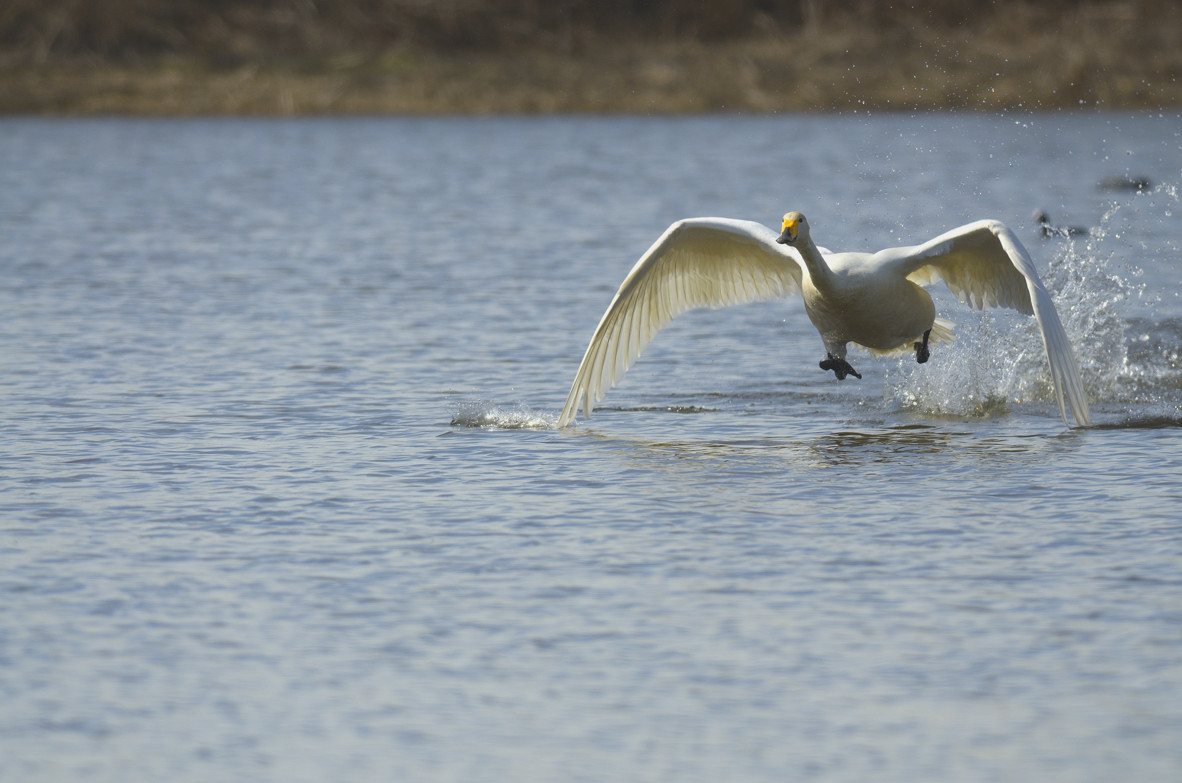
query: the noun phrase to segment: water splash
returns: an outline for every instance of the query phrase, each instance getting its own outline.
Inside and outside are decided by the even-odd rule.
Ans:
[[[1176,270],[1182,253],[1174,232],[1160,230],[1172,223],[1179,208],[1179,190],[1173,185],[1162,185],[1111,207],[1088,236],[1044,245],[1052,254],[1039,266],[1078,357],[1085,386],[1094,406],[1121,409],[1117,415],[1130,419],[1149,414],[1182,419],[1182,318],[1171,316],[1179,303],[1162,299],[1167,295],[1176,296],[1176,284],[1159,291],[1147,284],[1142,265]],[[971,312],[933,289],[938,310],[957,319],[957,341],[933,353],[933,361],[922,367],[905,358],[886,372],[887,398],[899,407],[934,415],[979,417],[1005,414],[1011,405],[1033,402],[1053,405],[1054,396],[1041,340],[1034,320],[1008,311]]]
[[[1049,379],[1043,380],[1045,365],[1037,332],[1018,317],[1005,313],[973,313],[958,320],[956,341],[939,347],[926,365],[917,365],[912,357],[901,358],[892,366],[888,365],[885,378],[888,398],[900,407],[938,416],[979,417],[1003,415],[1012,404],[1035,400],[1052,400]],[[937,308],[952,298],[938,297]]]
[[[1074,247],[1070,250],[1102,261],[1107,268],[1117,270],[1110,276],[1111,286],[1123,281],[1125,297],[1112,305],[1122,305],[1109,320],[1119,318],[1122,339],[1118,351],[1111,352],[1104,363],[1085,361],[1085,381],[1095,396],[1133,408],[1147,407],[1177,418],[1182,414],[1182,362],[1179,358],[1179,347],[1182,343],[1182,320],[1179,316],[1177,273],[1182,252],[1182,242],[1177,238],[1176,225],[1180,199],[1177,185],[1163,184],[1111,207],[1082,249]],[[1093,344],[1088,331],[1105,325],[1074,320],[1068,333],[1082,344],[1084,356]],[[1069,297],[1082,288],[1071,276],[1065,281],[1064,292]]]
[[[554,429],[557,424],[557,416],[535,412],[520,403],[516,408],[508,410],[489,402],[463,402],[452,416],[451,425],[457,427],[501,429],[532,429],[543,430]]]

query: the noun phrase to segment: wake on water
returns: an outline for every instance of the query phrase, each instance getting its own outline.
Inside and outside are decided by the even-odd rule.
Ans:
[[[1127,315],[1134,306],[1150,312],[1162,301],[1162,293],[1143,284],[1143,264],[1179,269],[1182,250],[1177,239],[1135,243],[1138,258],[1129,259],[1130,236],[1136,236],[1136,224],[1174,220],[1180,205],[1176,186],[1162,185],[1111,208],[1087,237],[1058,239],[1045,245],[1038,265],[1077,355],[1095,422],[1104,425],[1152,421],[1161,426],[1182,425],[1182,317],[1148,318]],[[1003,415],[1014,405],[1034,403],[1054,407],[1054,393],[1035,319],[1006,310],[968,311],[943,289],[932,288],[938,311],[956,321],[957,340],[940,346],[926,365],[917,365],[912,358],[901,358],[885,369],[885,404],[925,415],[974,418]],[[533,411],[520,403],[509,410],[489,401],[462,402],[450,420],[455,427],[510,429],[553,429],[558,415]]]

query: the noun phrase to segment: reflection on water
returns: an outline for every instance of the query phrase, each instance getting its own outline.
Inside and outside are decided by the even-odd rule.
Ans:
[[[943,471],[954,465],[970,464],[982,470],[1009,468],[1019,464],[1035,464],[1058,446],[1044,434],[1035,432],[1010,432],[991,435],[971,430],[926,424],[907,424],[854,431],[817,432],[815,427],[798,435],[758,433],[732,428],[733,437],[722,439],[724,428],[712,427],[713,439],[647,440],[622,432],[623,419],[610,430],[581,433],[643,470],[685,478],[692,475],[739,476],[747,483],[765,479],[774,484],[792,475],[810,482],[828,480],[814,471],[835,469],[873,471],[862,476],[879,476],[893,467],[898,471],[892,480],[922,484],[927,471]],[[884,499],[896,499],[897,486],[882,487]],[[1061,437],[1071,440],[1072,432],[1064,430]],[[1148,426],[1143,422],[1132,426]]]
[[[835,463],[847,464],[851,462],[872,461],[877,462],[914,455],[942,453],[949,448],[955,437],[951,432],[938,430],[928,425],[915,424],[902,426],[874,432],[857,432],[841,431],[833,433],[832,443],[814,443],[813,449]]]

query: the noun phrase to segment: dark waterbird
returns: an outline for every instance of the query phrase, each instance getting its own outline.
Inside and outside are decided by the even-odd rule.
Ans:
[[[1043,238],[1061,237],[1084,236],[1089,234],[1089,230],[1083,227],[1067,225],[1061,226],[1052,224],[1046,212],[1042,210],[1037,210],[1033,213],[1032,217],[1039,229],[1040,233]]]

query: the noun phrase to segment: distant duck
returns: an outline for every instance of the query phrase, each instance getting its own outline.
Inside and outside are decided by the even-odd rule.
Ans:
[[[1138,191],[1149,190],[1152,186],[1151,182],[1147,177],[1127,176],[1112,176],[1101,180],[1098,186],[1100,190],[1110,190],[1114,191],[1119,190]]]
[[[1032,218],[1038,227],[1043,238],[1082,236],[1090,234],[1087,228],[1076,226],[1058,226],[1051,224],[1048,216],[1046,212],[1042,210],[1037,210],[1033,213]]]

